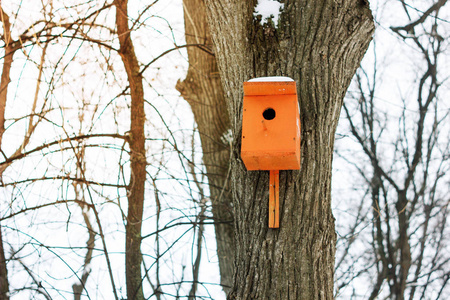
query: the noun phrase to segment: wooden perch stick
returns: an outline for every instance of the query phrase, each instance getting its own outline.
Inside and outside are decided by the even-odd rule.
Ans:
[[[279,170],[271,170],[270,173],[269,199],[269,228],[279,228]]]

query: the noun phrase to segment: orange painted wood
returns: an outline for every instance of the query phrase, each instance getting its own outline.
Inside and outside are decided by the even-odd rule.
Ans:
[[[248,170],[270,170],[269,195],[269,228],[279,228],[279,170],[300,170],[300,117],[296,86],[294,81],[275,82],[256,81],[252,82],[244,82],[241,158]]]
[[[242,133],[241,157],[248,170],[285,170],[300,169],[300,124],[299,109],[296,91],[296,84],[293,80],[292,82],[244,82],[243,118]]]
[[[271,170],[270,173],[269,197],[269,228],[279,228],[279,171],[277,170]]]

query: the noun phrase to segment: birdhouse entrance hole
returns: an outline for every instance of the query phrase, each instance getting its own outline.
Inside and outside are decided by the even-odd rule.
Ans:
[[[269,120],[271,120],[275,118],[276,114],[275,110],[271,108],[268,108],[264,110],[263,115],[264,119]]]

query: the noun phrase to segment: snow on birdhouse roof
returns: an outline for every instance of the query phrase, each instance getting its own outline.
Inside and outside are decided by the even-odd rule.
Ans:
[[[294,81],[292,78],[283,76],[273,76],[269,77],[259,77],[248,80],[248,82],[279,82]]]

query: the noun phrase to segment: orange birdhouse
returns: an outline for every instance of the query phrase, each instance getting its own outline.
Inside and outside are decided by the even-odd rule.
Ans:
[[[265,77],[254,79],[244,83],[241,157],[248,170],[270,170],[269,228],[279,228],[278,213],[278,178],[279,170],[300,170],[300,124],[299,109],[295,81],[286,77]]]

